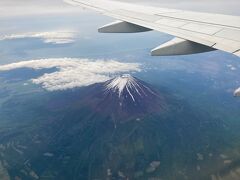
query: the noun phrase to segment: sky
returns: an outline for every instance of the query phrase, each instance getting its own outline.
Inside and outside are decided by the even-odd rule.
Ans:
[[[61,0],[49,0],[51,1],[45,0],[0,0],[0,18],[3,17],[23,16],[32,15],[50,14],[69,13],[73,13],[79,11],[79,9],[71,6],[65,3]]]
[[[67,13],[71,13],[80,12],[80,8],[72,7],[70,5],[66,4],[61,0],[31,0],[0,0],[0,18],[3,17],[19,16],[28,15],[50,14]],[[240,15],[239,9],[240,5],[240,0],[200,0],[202,1],[196,0],[181,0],[183,1],[175,0],[147,0],[149,1],[143,0],[121,0],[126,2],[146,4],[155,5],[157,4],[159,7],[163,7],[181,9],[201,11],[206,12],[221,13],[233,15]]]

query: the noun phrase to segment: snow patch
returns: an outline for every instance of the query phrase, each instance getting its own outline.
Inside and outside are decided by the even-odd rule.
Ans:
[[[149,88],[142,83],[137,79],[128,74],[124,74],[124,75],[119,76],[105,83],[105,88],[106,92],[112,92],[117,93],[119,98],[123,97],[125,98],[130,97],[134,103],[135,101],[136,103],[136,99],[140,97],[142,98],[145,97],[149,96],[149,94],[156,95],[158,94],[155,93]]]
[[[132,75],[126,74],[115,78],[112,80],[107,84],[106,85],[106,90],[111,91],[118,92],[119,97],[121,97],[122,94],[124,89],[125,89],[126,87],[127,91],[133,100],[134,102],[135,100],[130,90],[128,89],[134,89],[138,92],[137,88],[138,84],[136,81],[136,79],[131,76]]]

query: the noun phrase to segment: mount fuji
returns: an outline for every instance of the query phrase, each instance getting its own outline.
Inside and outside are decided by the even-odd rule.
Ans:
[[[107,81],[103,83],[96,84],[89,87],[88,95],[86,99],[86,104],[90,105],[91,107],[99,113],[109,116],[115,120],[126,121],[134,119],[137,120],[141,120],[141,118],[147,115],[154,113],[159,113],[163,112],[166,107],[164,99],[159,92],[146,83],[128,74],[126,74],[114,78]]]

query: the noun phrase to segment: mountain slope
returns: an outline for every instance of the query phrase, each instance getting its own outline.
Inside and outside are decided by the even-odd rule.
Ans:
[[[89,88],[89,95],[85,99],[86,104],[90,105],[97,112],[111,117],[122,122],[134,119],[140,120],[143,116],[149,115],[153,113],[157,113],[158,114],[162,112],[166,109],[166,103],[164,99],[159,92],[150,87],[148,84],[136,78],[129,75],[123,75],[112,79],[104,83],[96,84]]]

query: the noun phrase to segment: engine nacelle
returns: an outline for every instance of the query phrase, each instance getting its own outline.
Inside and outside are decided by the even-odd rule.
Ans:
[[[136,33],[150,31],[152,30],[138,25],[137,25],[123,21],[115,21],[115,22],[108,24],[98,29],[98,32],[103,33]]]
[[[174,39],[163,44],[152,50],[151,53],[152,56],[163,56],[182,55],[195,54],[200,53],[207,52],[216,50],[216,49],[197,43],[191,41],[178,38],[174,38]]]

